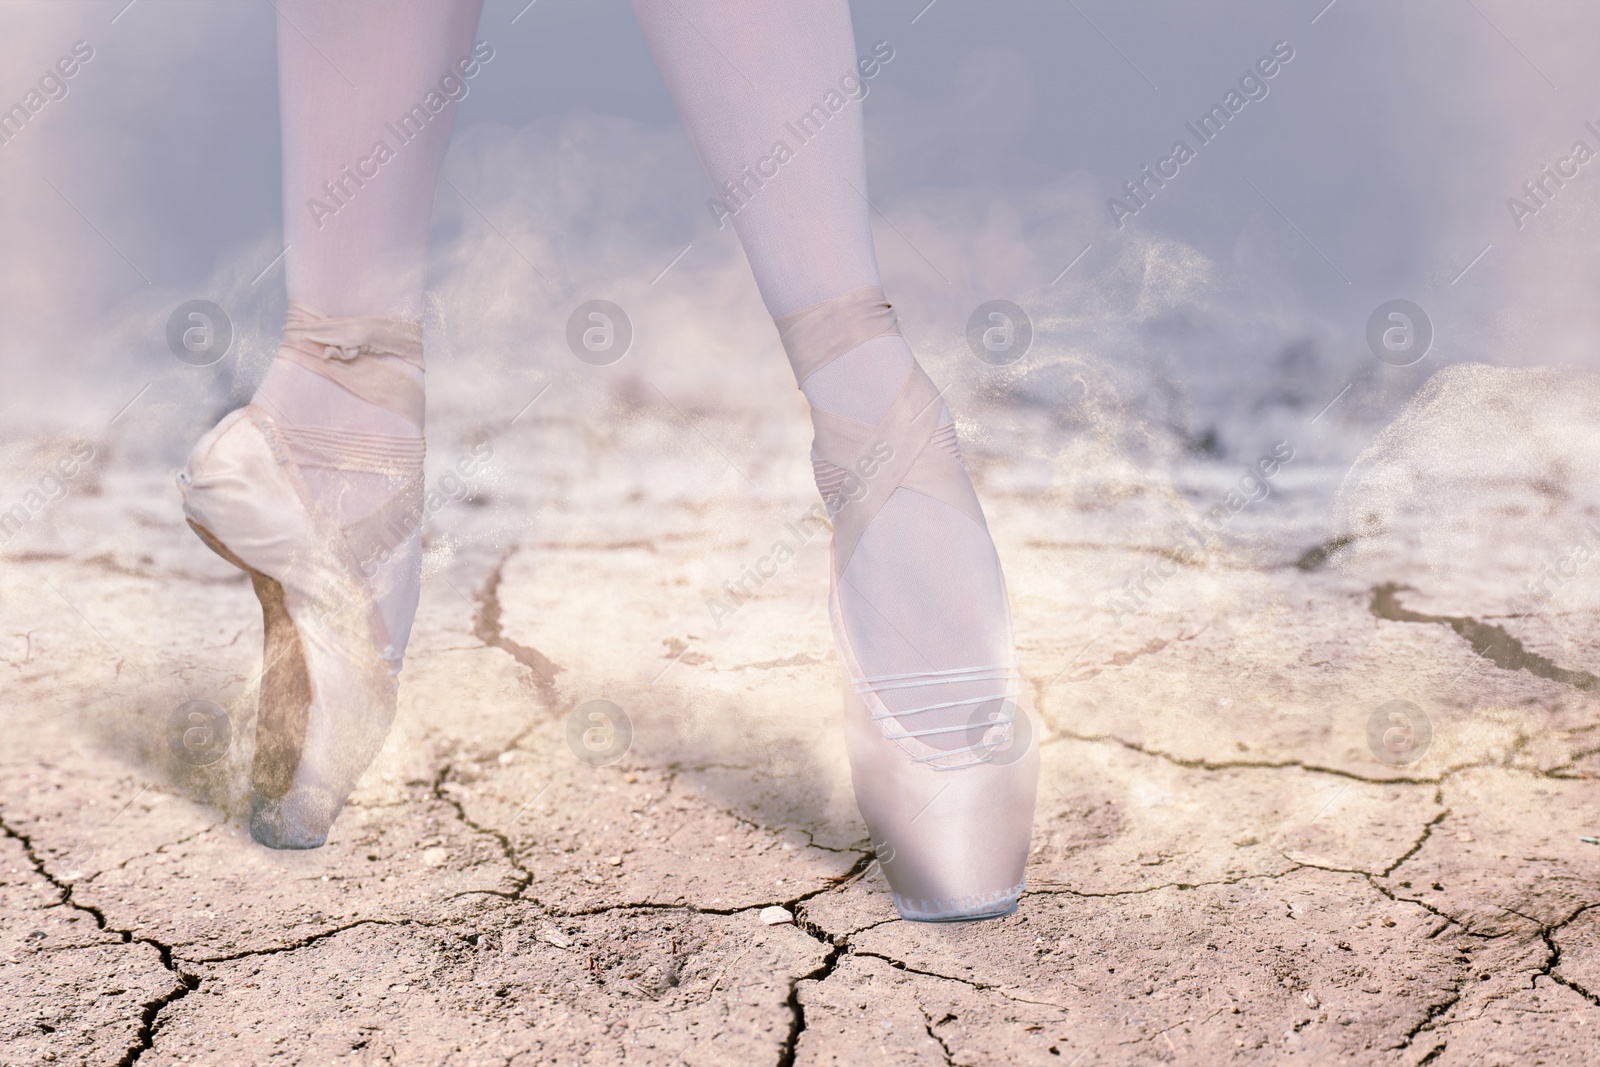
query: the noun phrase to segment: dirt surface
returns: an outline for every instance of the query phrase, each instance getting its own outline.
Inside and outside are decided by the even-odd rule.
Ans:
[[[1600,845],[1600,726],[1589,671],[1600,671],[1594,599],[1580,573],[1530,613],[1512,607],[1527,578],[1569,556],[1588,520],[1571,440],[1534,430],[1449,483],[1414,481],[1426,507],[1401,507],[1354,472],[1299,459],[1203,553],[1167,566],[1181,519],[1199,514],[1238,477],[1231,465],[1198,459],[1151,469],[1091,437],[1071,457],[1007,454],[1007,434],[967,426],[970,458],[1006,565],[1044,763],[1026,897],[1011,918],[962,926],[898,921],[853,806],[838,724],[838,662],[826,621],[826,545],[816,538],[719,626],[706,605],[811,505],[801,414],[681,409],[645,391],[597,386],[567,402],[554,395],[509,428],[463,423],[432,438],[430,463],[493,439],[490,471],[429,526],[430,564],[393,735],[322,850],[279,854],[254,846],[241,824],[261,626],[248,585],[189,535],[160,464],[108,458],[0,552],[0,645],[7,736],[0,758],[0,1063],[765,1064],[1089,1064],[1179,1063],[1548,1064],[1593,1062],[1600,1019]],[[198,699],[227,709],[229,741],[192,734],[177,710]],[[632,738],[617,761],[595,766],[620,723],[589,719],[602,699],[623,710]],[[57,445],[6,446],[17,470],[48,462]],[[1154,561],[1136,611],[1113,602]],[[769,926],[758,912],[775,904],[796,920]],[[1566,482],[1535,470],[1566,455]]]

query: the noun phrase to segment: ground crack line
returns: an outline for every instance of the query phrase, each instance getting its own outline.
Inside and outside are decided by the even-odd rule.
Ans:
[[[1469,643],[1479,658],[1485,658],[1504,670],[1524,670],[1538,677],[1569,685],[1583,692],[1600,684],[1600,678],[1585,671],[1571,671],[1557,665],[1552,661],[1525,648],[1520,640],[1498,625],[1484,623],[1470,617],[1434,615],[1411,611],[1400,606],[1396,595],[1400,590],[1413,588],[1397,583],[1387,583],[1373,588],[1370,610],[1375,617],[1389,621],[1440,624],[1448,626]]]
[[[1069,1010],[1059,1004],[1018,996],[1008,992],[1004,987],[951,975],[919,969],[889,955],[869,950],[860,950],[850,947],[847,938],[843,948],[848,955],[860,958],[871,958],[880,960],[901,971],[960,984],[979,992],[992,993],[1011,1002],[1051,1008],[1064,1012]]]
[[[446,793],[443,788],[453,767],[446,763],[438,773],[432,785],[432,791],[435,798],[453,808],[462,823],[482,835],[493,838],[497,842],[504,857],[518,874],[519,884],[509,893],[498,890],[472,890],[471,893],[498,896],[514,900],[522,900],[524,891],[533,883],[533,876],[519,859],[514,846],[507,835],[501,831],[484,826],[471,819],[466,813],[462,803]]]
[[[1084,892],[1062,885],[1046,884],[1030,886],[1026,891],[1026,895],[1068,895],[1083,899],[1105,899],[1118,897],[1142,895],[1167,890],[1185,891],[1203,887],[1231,886],[1254,880],[1275,881],[1306,869],[1337,871],[1341,873],[1361,874],[1365,872],[1318,867],[1284,856],[1293,866],[1281,872],[1244,874],[1236,878],[1188,883],[1184,882],[1164,883],[1147,887],[1105,892]]]
[[[959,1067],[953,1057],[953,1053],[949,1045],[934,1030],[934,1022],[928,1012],[919,1005],[919,1010],[924,1018],[926,1032],[931,1039],[936,1042],[942,1051],[947,1067]]]
[[[1425,824],[1420,835],[1409,849],[1381,872],[1379,877],[1388,877],[1395,871],[1420,851],[1431,837],[1433,830],[1451,814],[1451,809],[1446,808]]]
[[[449,924],[417,919],[399,919],[395,920],[366,918],[308,935],[288,944],[243,950],[225,955],[204,957],[184,956],[179,958],[193,964],[212,964],[236,961],[253,957],[296,952],[339,934],[367,925],[398,927],[418,926],[426,928],[437,928]]]
[[[1562,953],[1560,946],[1556,943],[1554,935],[1596,905],[1584,905],[1560,922],[1540,930],[1540,935],[1550,954],[1541,970],[1534,977],[1535,981],[1540,974],[1578,994],[1595,1005],[1600,1007],[1600,996],[1584,987],[1555,973],[1555,968],[1559,965]]]
[[[73,884],[61,880],[47,870],[30,837],[13,828],[0,815],[0,833],[18,842],[37,874],[61,893],[59,904],[90,915],[102,931],[120,935],[124,944],[143,944],[155,949],[162,966],[174,976],[177,984],[165,994],[142,1005],[136,1042],[128,1048],[118,1062],[117,1067],[130,1067],[137,1062],[144,1052],[153,1048],[159,1014],[168,1005],[186,996],[200,985],[201,978],[181,970],[175,960],[170,946],[147,936],[134,937],[133,931],[110,926],[103,911],[95,906],[80,903],[72,899]]]
[[[796,927],[828,948],[821,963],[810,972],[791,979],[785,1004],[790,1013],[790,1027],[780,1048],[777,1067],[794,1067],[800,1038],[807,1026],[804,1006],[799,999],[800,983],[804,981],[824,982],[832,975],[846,951],[845,942],[827,939],[824,931],[797,916]]]
[[[1446,777],[1457,772],[1487,765],[1482,763],[1466,764],[1446,770],[1438,778],[1395,777],[1370,777],[1339,768],[1306,763],[1298,760],[1274,761],[1214,761],[1203,759],[1188,759],[1142,745],[1111,734],[1085,735],[1057,727],[1052,722],[1052,740],[1067,739],[1088,743],[1113,744],[1152,758],[1160,759],[1186,769],[1207,771],[1228,770],[1269,770],[1298,769],[1309,773],[1324,774],[1372,785],[1437,785]]]
[[[758,911],[764,908],[776,906],[796,914],[801,905],[818,896],[839,890],[870,866],[873,856],[865,855],[848,871],[841,875],[825,878],[825,884],[792,898],[780,901],[764,901],[720,908],[699,905],[683,899],[666,902],[645,901],[610,904],[575,910],[543,909],[550,917],[565,918],[587,917],[617,911],[675,910],[724,917]],[[798,918],[795,923],[819,941],[827,941],[830,936],[819,930],[806,929]]]
[[[487,646],[497,648],[512,656],[516,661],[532,670],[540,697],[546,705],[552,707],[560,702],[554,677],[565,670],[536,649],[514,641],[504,635],[501,621],[502,611],[499,594],[504,568],[514,552],[513,548],[506,552],[496,564],[475,596],[476,602],[473,630],[474,635]]]
[[[1172,644],[1192,640],[1200,634],[1198,632],[1186,635],[1181,634],[1171,639],[1153,638],[1142,647],[1129,652],[1118,652],[1102,664],[1088,668],[1085,673],[1075,675],[1068,681],[1075,682],[1086,681],[1099,675],[1112,668],[1120,668],[1128,666],[1141,657],[1159,653]]]
[[[1435,1029],[1435,1021],[1451,1010],[1464,997],[1464,992],[1471,980],[1470,975],[1462,977],[1454,986],[1449,988],[1446,999],[1429,1005],[1423,1017],[1405,1035],[1401,1043],[1393,1047],[1393,1051],[1403,1051],[1411,1047],[1414,1041],[1425,1031]],[[1430,1058],[1435,1058],[1442,1049],[1429,1053]]]

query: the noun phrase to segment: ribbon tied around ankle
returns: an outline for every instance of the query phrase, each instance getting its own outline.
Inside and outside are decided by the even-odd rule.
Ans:
[[[959,510],[981,526],[985,525],[980,505],[958,454],[928,444],[939,429],[941,392],[915,360],[894,400],[875,426],[813,408],[813,456],[844,471],[854,491],[833,511],[835,566],[841,576],[868,524],[898,488],[919,492]],[[775,319],[798,383],[869,340],[900,334],[898,319],[880,286],[857,290]]]
[[[419,374],[408,373],[407,367],[423,371],[422,330],[420,322],[372,317],[331,317],[291,300],[278,356],[331,381],[367,402],[388,409],[421,427],[424,422],[424,396]]]

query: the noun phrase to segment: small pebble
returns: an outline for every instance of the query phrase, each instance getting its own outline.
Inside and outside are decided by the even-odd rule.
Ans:
[[[1308,990],[1302,994],[1302,999],[1309,1008],[1316,1009],[1320,1007],[1320,1000],[1314,993]]]
[[[612,866],[620,866],[622,862],[621,855],[607,857],[606,862]]]
[[[539,939],[558,948],[565,949],[569,948],[572,943],[568,937],[552,928],[546,928],[537,935]]]
[[[759,917],[764,924],[775,925],[793,923],[794,919],[793,914],[781,906],[770,906],[760,910]]]

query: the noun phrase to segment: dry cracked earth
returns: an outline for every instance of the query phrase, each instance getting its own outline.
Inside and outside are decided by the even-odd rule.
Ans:
[[[621,385],[566,402],[554,395],[510,429],[464,421],[429,445],[439,464],[492,438],[490,469],[429,525],[429,570],[393,735],[322,850],[281,854],[255,847],[241,823],[261,625],[248,585],[185,530],[167,472],[103,443],[93,473],[4,547],[0,594],[6,729],[0,790],[0,1058],[6,1064],[912,1064],[1351,1063],[1412,1065],[1593,1063],[1600,1020],[1600,845],[1600,737],[1596,580],[1570,559],[1590,520],[1571,439],[1532,422],[1510,450],[1485,437],[1446,481],[1412,478],[1404,500],[1357,471],[1300,460],[1194,559],[1172,552],[1179,525],[1227,494],[1238,465],[1197,459],[1155,472],[1090,434],[1067,454],[1027,457],[1018,437],[1056,432],[1024,413],[1009,433],[968,426],[969,456],[1006,564],[1044,767],[1025,897],[1014,916],[975,925],[912,925],[896,918],[853,805],[837,723],[839,670],[826,620],[826,546],[815,538],[718,626],[704,601],[742,574],[810,503],[801,417],[672,406]],[[601,698],[626,712],[632,741],[618,762],[591,766],[568,741],[573,710]],[[195,754],[174,711],[197,699],[226,708],[231,736]],[[1563,576],[1535,613],[1512,607],[1529,577],[1555,566]],[[44,468],[61,443],[8,443],[10,469]],[[1412,437],[1379,465],[1420,471],[1435,453]],[[1142,589],[1136,612],[1107,607],[1128,586]],[[776,904],[795,921],[769,926],[758,913]]]

